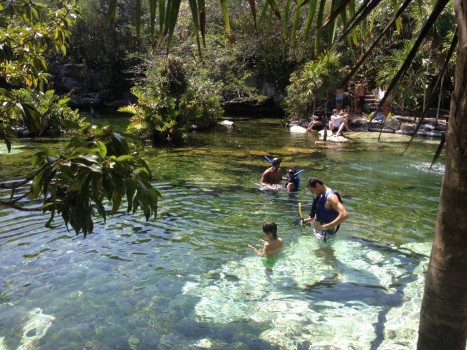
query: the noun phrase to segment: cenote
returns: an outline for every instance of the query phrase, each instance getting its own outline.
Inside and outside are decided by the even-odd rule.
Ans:
[[[162,194],[157,219],[146,222],[142,213],[131,216],[123,212],[95,223],[95,231],[85,239],[71,232],[57,219],[53,229],[44,228],[47,218],[40,214],[0,208],[0,349],[22,349],[32,342],[39,349],[389,349],[415,349],[425,273],[433,237],[444,159],[430,170],[430,165],[439,140],[417,139],[402,156],[410,137],[384,134],[378,142],[378,133],[348,133],[348,144],[316,144],[317,134],[293,134],[277,119],[234,118],[234,127],[193,133],[184,147],[146,148],[145,157],[154,172],[154,185]],[[341,193],[350,217],[342,226],[336,237],[325,242],[315,240],[309,229],[299,226],[298,203],[308,212],[313,198],[303,185],[309,176],[316,176]],[[25,176],[30,157],[38,146],[59,147],[60,140],[22,140],[7,156],[5,145],[0,146],[0,181]],[[269,165],[263,156],[283,158],[282,168],[302,169],[302,189],[297,193],[262,190],[258,184],[261,173]],[[262,224],[267,220],[274,220],[284,241],[284,252],[271,269],[246,246],[262,239]]]

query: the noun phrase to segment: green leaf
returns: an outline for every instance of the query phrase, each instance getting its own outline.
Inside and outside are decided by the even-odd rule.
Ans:
[[[46,71],[47,69],[47,65],[45,59],[41,56],[35,56],[33,59],[32,63],[35,68],[39,71]]]
[[[97,148],[99,156],[102,158],[106,157],[107,153],[107,148],[104,142],[100,141],[98,141],[97,144]]]
[[[155,25],[156,17],[157,1],[159,0],[149,0],[150,12],[150,33],[151,43],[154,44],[155,40]]]
[[[112,197],[112,213],[116,213],[120,207],[121,205],[122,196],[120,193],[116,192],[115,191]]]
[[[281,16],[279,8],[275,0],[267,0],[267,2],[270,6],[272,10],[278,19],[281,19]]]
[[[116,13],[118,0],[110,0],[109,11],[108,9],[107,15],[107,19],[108,23],[115,21],[116,17]]]
[[[77,122],[66,119],[60,119],[60,123],[64,128],[72,130],[78,130],[80,129],[80,125]]]
[[[197,0],[189,0],[189,2],[192,14],[192,21],[193,23],[196,40],[197,41],[198,53],[200,57],[202,56],[200,40],[199,35],[200,30],[199,23],[199,17],[198,19],[199,14],[197,2]]]
[[[123,162],[127,160],[131,160],[134,159],[134,156],[130,155],[123,155],[116,158],[117,163],[118,162]]]

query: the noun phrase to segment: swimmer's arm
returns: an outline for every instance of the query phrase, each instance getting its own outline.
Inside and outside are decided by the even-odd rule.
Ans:
[[[262,252],[257,249],[257,248],[252,245],[249,244],[248,247],[252,248],[253,250],[257,255],[262,257],[267,255],[268,251],[270,247],[269,243],[265,242],[263,247],[263,251]]]

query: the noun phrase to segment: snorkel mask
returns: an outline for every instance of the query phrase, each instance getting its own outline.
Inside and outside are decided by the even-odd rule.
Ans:
[[[273,169],[273,170],[277,170],[279,167],[281,163],[281,160],[278,158],[274,158],[271,163],[271,165]]]

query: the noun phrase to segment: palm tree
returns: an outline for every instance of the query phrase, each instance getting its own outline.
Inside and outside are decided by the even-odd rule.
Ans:
[[[450,108],[449,124],[446,133],[446,157],[445,172],[442,183],[435,234],[430,260],[426,277],[424,295],[421,309],[418,345],[418,349],[466,349],[467,328],[467,219],[465,214],[467,207],[467,165],[466,161],[467,135],[467,0],[455,0],[455,7],[458,26],[458,48],[455,75],[455,85]]]
[[[458,28],[458,48],[455,75],[455,85],[451,103],[449,123],[446,135],[446,156],[445,173],[442,183],[435,235],[426,278],[424,296],[421,309],[418,345],[419,349],[437,349],[464,350],[466,345],[467,327],[467,218],[467,166],[466,158],[467,142],[467,0],[453,0]],[[343,25],[343,33],[341,37],[348,37],[350,41],[358,42],[356,27],[365,35],[371,28],[372,12],[381,4],[386,6],[390,3],[394,4],[394,17],[388,22],[387,26],[357,63],[346,79],[348,81],[360,68],[384,35],[393,27],[399,29],[401,24],[400,17],[413,0],[398,1],[370,0],[332,0],[330,9],[328,1],[288,0],[280,7],[277,0],[264,0],[262,15],[268,11],[284,22],[284,36],[295,39],[297,23],[301,22],[304,28],[305,37],[314,36],[317,44],[322,41],[327,43],[324,48],[330,48],[337,36],[338,23]],[[151,34],[156,40],[155,20],[156,9],[159,9],[160,19],[160,41],[170,43],[176,23],[181,0],[148,0],[150,4]],[[407,57],[388,88],[381,105],[407,71],[412,61],[439,15],[448,7],[449,0],[437,0],[432,6],[432,11]],[[204,0],[189,0],[193,15],[193,23],[199,47],[205,32],[206,7]],[[231,38],[227,0],[220,0],[225,20],[226,36]],[[256,1],[248,0],[255,23],[257,23],[257,14]],[[114,17],[117,0],[112,0],[110,15]],[[136,0],[137,6],[141,9],[141,0]],[[286,28],[293,28],[290,32]]]

